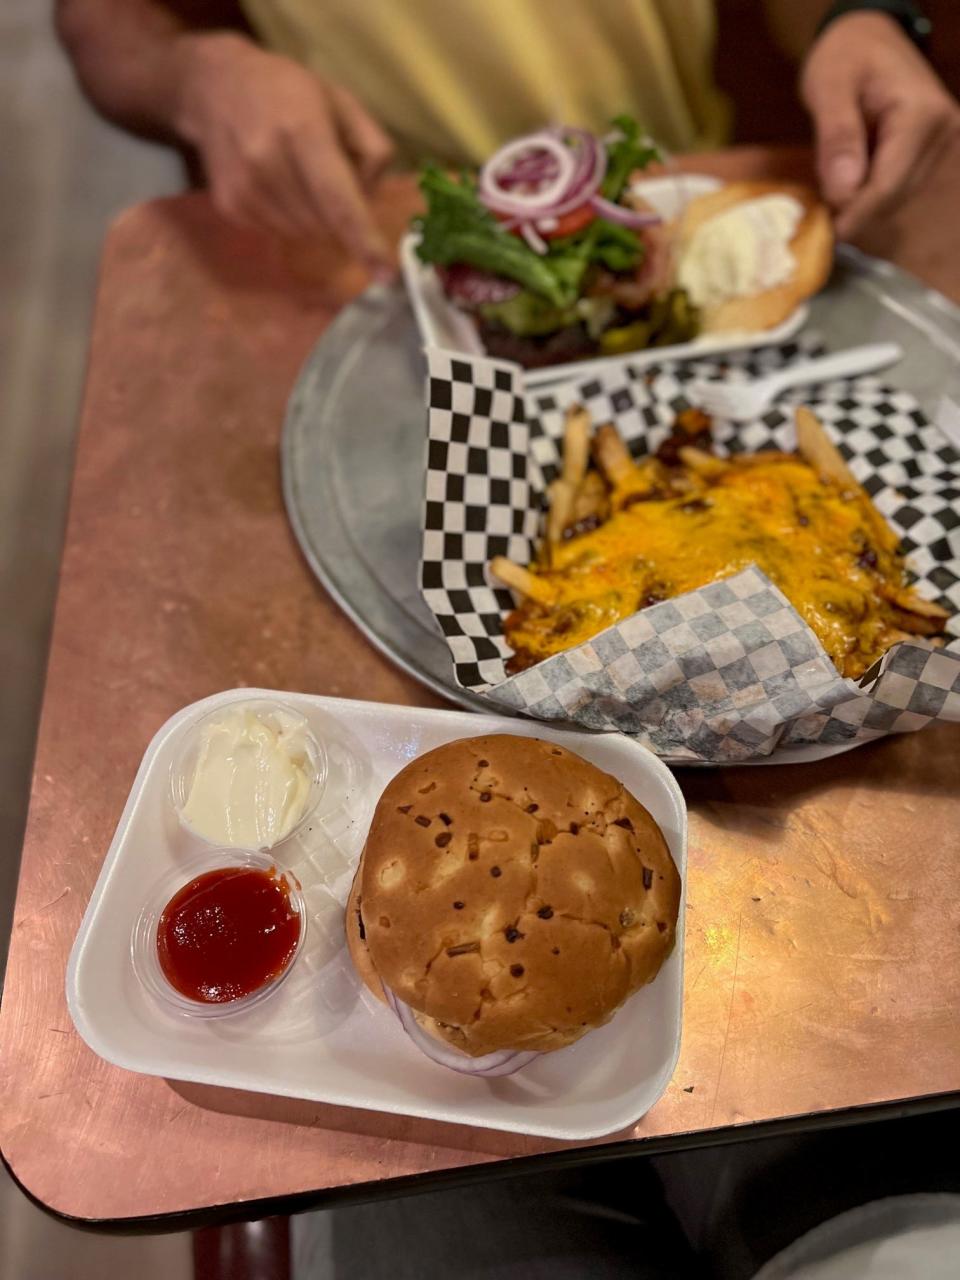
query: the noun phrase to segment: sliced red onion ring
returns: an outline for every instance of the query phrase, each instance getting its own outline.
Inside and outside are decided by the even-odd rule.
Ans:
[[[549,129],[515,140],[496,153],[480,171],[479,196],[492,211],[525,221],[546,217],[559,217],[585,203],[599,188],[606,166],[606,151],[589,131],[570,127]],[[537,185],[536,191],[522,192],[512,189],[520,184]]]
[[[599,188],[605,174],[607,161],[606,151],[592,134],[583,129],[567,128],[562,131],[564,138],[577,144],[576,149],[577,165],[574,176],[562,200],[550,208],[541,210],[540,217],[560,217],[585,204]]]
[[[431,1036],[419,1024],[412,1009],[398,998],[387,986],[382,986],[389,1005],[398,1018],[405,1031],[416,1046],[426,1056],[438,1064],[463,1074],[492,1078],[513,1074],[539,1055],[535,1052],[525,1052],[505,1050],[473,1058]]]
[[[557,163],[552,154],[543,154],[521,159],[507,172],[497,175],[497,181],[503,189],[508,190],[525,184],[538,183],[553,179],[557,174]]]
[[[600,217],[612,222],[634,229],[650,226],[659,225],[663,219],[657,214],[649,211],[640,211],[609,201],[598,195],[593,195],[590,200],[591,205]]]
[[[575,171],[575,157],[570,148],[548,134],[540,132],[516,139],[496,152],[480,171],[479,188],[481,198],[489,207],[514,216],[534,215],[561,198],[569,187]],[[556,161],[556,172],[535,191],[528,193],[516,191],[505,192],[500,182],[500,173],[510,173],[516,163],[530,155],[548,152]]]
[[[520,224],[521,235],[530,248],[536,253],[540,255],[544,255],[548,252],[548,247],[545,241],[536,230],[532,222],[524,222]]]

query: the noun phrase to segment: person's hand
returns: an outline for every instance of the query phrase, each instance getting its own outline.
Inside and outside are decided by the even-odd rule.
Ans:
[[[292,239],[305,238],[327,228],[380,279],[392,274],[390,252],[373,219],[365,196],[392,158],[392,145],[381,128],[348,90],[322,81],[292,60],[263,50],[241,36],[222,34],[190,37],[179,94],[178,129],[200,154],[213,200],[220,211],[233,220]]]
[[[801,93],[814,122],[818,172],[824,196],[836,212],[836,231],[841,238],[848,238],[923,183],[947,147],[960,138],[960,107],[893,18],[876,12],[853,12],[833,21],[811,47],[801,74]]]

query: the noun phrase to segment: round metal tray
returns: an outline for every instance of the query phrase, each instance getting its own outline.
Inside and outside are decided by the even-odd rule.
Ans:
[[[431,689],[471,709],[490,710],[489,704],[455,684],[448,649],[420,595],[418,586],[425,454],[425,367],[416,323],[401,287],[373,287],[338,316],[308,357],[289,401],[282,440],[283,489],[288,514],[302,551],[322,584],[377,647]],[[895,340],[904,348],[904,359],[889,372],[889,382],[913,393],[932,418],[945,394],[960,405],[960,309],[889,264],[841,247],[831,285],[812,302],[809,324],[833,350],[868,342]]]

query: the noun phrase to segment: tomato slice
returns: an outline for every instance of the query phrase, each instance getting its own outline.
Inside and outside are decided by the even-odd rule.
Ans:
[[[598,215],[589,203],[585,203],[556,219],[557,225],[551,230],[547,231],[540,228],[535,218],[532,223],[540,236],[547,240],[555,239],[572,235],[586,228]],[[494,215],[500,222],[512,221],[512,216],[494,211]],[[511,229],[514,235],[520,236],[521,232],[518,226]]]
[[[554,239],[572,235],[586,228],[597,216],[596,212],[588,202],[559,217],[556,228],[549,231],[541,231],[540,234],[546,239]]]

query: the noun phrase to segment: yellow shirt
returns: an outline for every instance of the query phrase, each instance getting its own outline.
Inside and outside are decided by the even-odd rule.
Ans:
[[[722,143],[726,135],[729,107],[714,87],[711,70],[715,30],[714,0],[243,0],[250,22],[265,44],[352,90],[393,136],[407,161],[480,162],[507,139],[556,121],[603,131],[611,117],[626,110],[669,150],[697,149]]]

